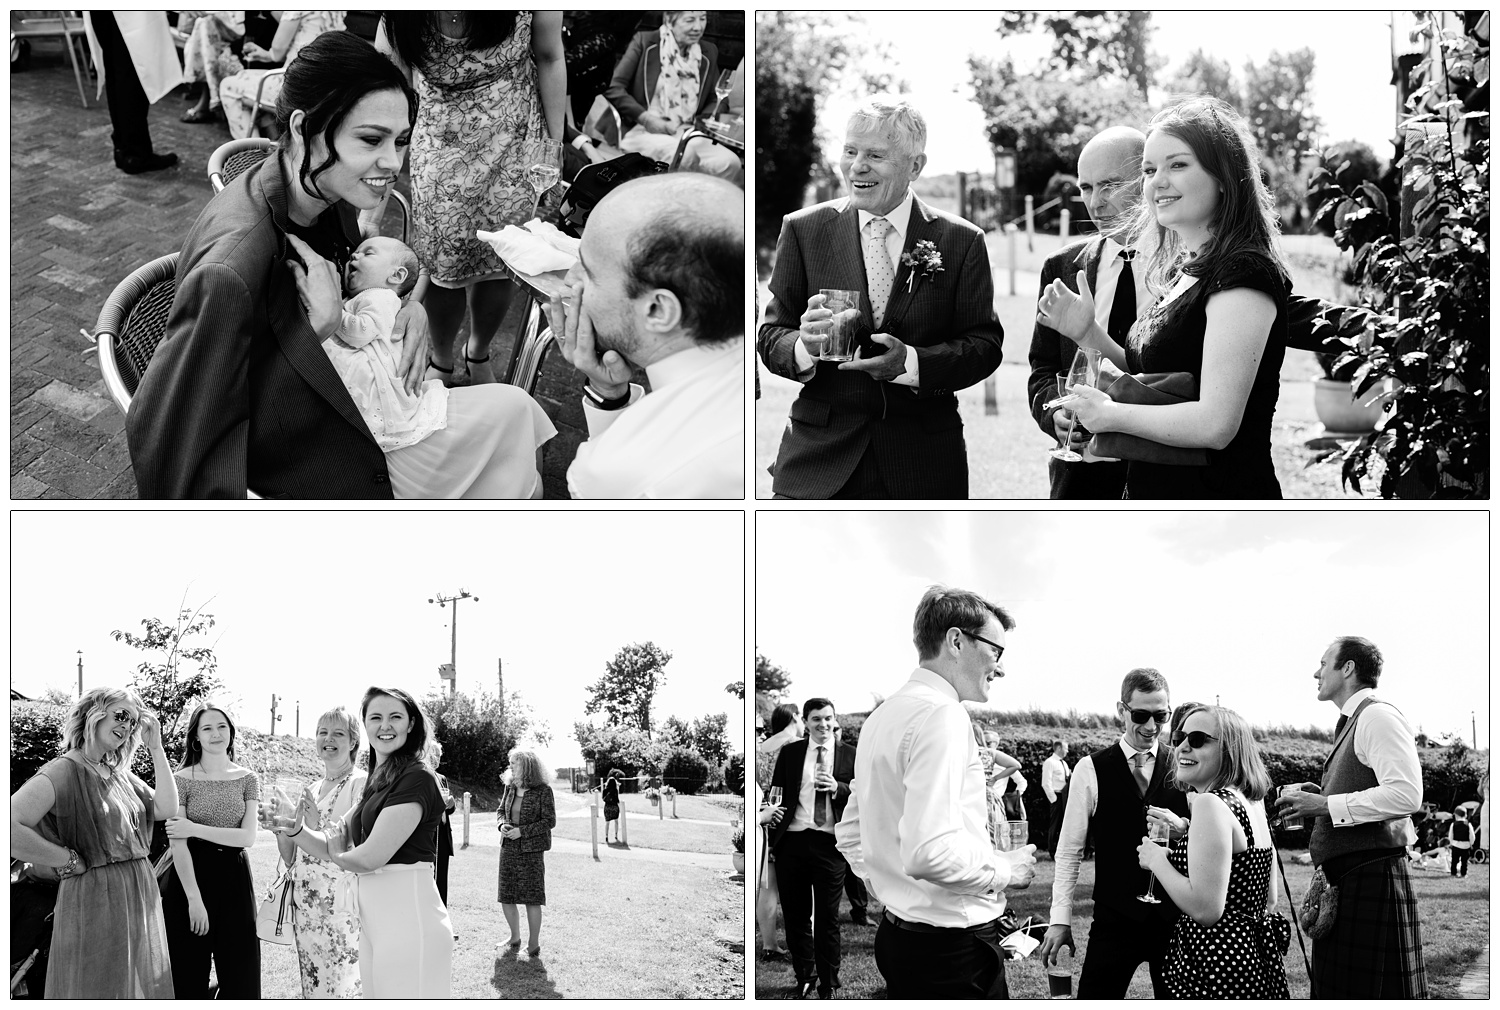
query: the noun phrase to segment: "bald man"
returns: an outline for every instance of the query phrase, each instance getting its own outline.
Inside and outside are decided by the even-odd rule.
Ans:
[[[569,492],[576,498],[744,498],[744,275],[745,203],[743,192],[724,180],[692,172],[634,179],[611,192],[593,210],[581,241],[579,262],[566,276],[568,303],[554,295],[547,312],[565,357],[584,376],[583,404],[589,435],[568,471]],[[652,391],[630,382],[633,368],[644,368]]]
[[[1095,317],[1112,339],[1123,346],[1131,325],[1155,300],[1144,283],[1150,249],[1137,259],[1137,249],[1129,247],[1130,228],[1141,194],[1141,157],[1146,137],[1131,127],[1110,127],[1091,139],[1079,155],[1078,170],[1080,197],[1099,233],[1056,252],[1045,261],[1040,282],[1040,292],[1060,277],[1070,289],[1077,290],[1076,274],[1083,270],[1095,299]],[[1065,409],[1043,410],[1042,405],[1056,395],[1056,375],[1069,369],[1078,346],[1071,340],[1037,320],[1029,356],[1031,367],[1028,391],[1032,415],[1044,433],[1061,443],[1069,435],[1070,415]],[[1048,462],[1051,499],[1121,499],[1124,493],[1126,462],[1064,462],[1054,458]],[[1334,342],[1344,306],[1292,294],[1289,300],[1287,347],[1309,350],[1343,349]],[[1074,430],[1070,445],[1079,452],[1090,436]],[[1317,330],[1319,317],[1324,317],[1333,327]]]

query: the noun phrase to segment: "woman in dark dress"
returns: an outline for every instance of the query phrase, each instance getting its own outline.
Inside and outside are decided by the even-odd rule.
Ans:
[[[1142,160],[1143,192],[1135,228],[1138,248],[1156,246],[1147,268],[1147,284],[1159,300],[1133,326],[1125,347],[1115,344],[1094,320],[1088,289],[1076,296],[1059,281],[1042,297],[1041,316],[1049,322],[1086,318],[1074,309],[1087,304],[1087,330],[1057,327],[1081,345],[1101,351],[1115,366],[1131,373],[1187,372],[1196,380],[1197,399],[1165,405],[1114,402],[1104,391],[1081,387],[1072,406],[1079,424],[1094,432],[1120,432],[1172,447],[1203,450],[1206,466],[1130,460],[1125,497],[1135,499],[1265,499],[1282,497],[1270,452],[1270,430],[1279,390],[1279,372],[1285,352],[1290,281],[1279,247],[1274,205],[1261,176],[1255,144],[1242,117],[1221,100],[1199,96],[1162,111],[1153,119]]]
[[[511,935],[503,949],[518,951],[521,944],[518,904],[526,907],[528,930],[528,954],[536,958],[540,953],[539,934],[543,907],[546,903],[543,853],[551,847],[551,831],[556,824],[554,799],[547,772],[533,750],[512,751],[509,776],[499,809],[498,826],[502,836],[498,895]]]
[[[604,809],[606,844],[610,839],[610,827],[613,823],[616,843],[620,841],[619,819],[620,815],[620,803],[619,784],[624,774],[618,769],[612,769],[603,782],[601,792]]]
[[[1174,999],[1288,999],[1288,990],[1283,959],[1290,943],[1290,922],[1275,912],[1278,899],[1273,875],[1275,854],[1262,800],[1272,785],[1246,721],[1228,709],[1204,706],[1189,714],[1172,737],[1176,760],[1176,783],[1190,792],[1191,816],[1187,834],[1172,841],[1170,851],[1147,839],[1138,848],[1140,867],[1154,872],[1159,885],[1183,912],[1173,929],[1164,977]]]

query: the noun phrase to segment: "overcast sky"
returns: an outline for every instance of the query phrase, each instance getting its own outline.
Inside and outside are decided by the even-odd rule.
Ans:
[[[745,675],[744,520],[742,512],[250,512],[12,512],[12,685],[30,697],[53,685],[76,695],[77,650],[84,650],[84,686],[124,685],[142,654],[109,637],[114,628],[138,632],[143,617],[171,618],[184,596],[216,616],[215,647],[238,721],[263,731],[269,727],[271,694],[283,696],[281,732],[291,732],[299,700],[302,736],[312,736],[317,715],[339,703],[355,709],[370,684],[399,686],[421,697],[439,685],[437,666],[449,661],[451,608],[429,604],[427,598],[467,590],[480,598],[458,604],[458,689],[496,691],[498,659],[503,657],[506,692],[517,691],[549,725],[554,739],[546,757],[555,765],[577,762],[571,730],[606,662],[627,643],[650,640],[674,654],[653,712],[685,719],[726,712],[734,748],[743,747],[743,703],[722,689]]]
[[[1331,704],[1317,702],[1314,676],[1321,654],[1333,637],[1350,633],[1371,638],[1386,656],[1380,693],[1431,735],[1452,731],[1470,739],[1470,710],[1476,711],[1480,743],[1488,746],[1488,515],[1484,512],[1338,510],[1221,512],[758,513],[755,641],[761,652],[791,673],[793,700],[827,695],[841,711],[861,711],[898,688],[917,665],[910,622],[923,590],[934,582],[975,590],[1007,608],[1019,625],[1008,635],[1004,678],[992,685],[991,704],[1004,710],[1111,712],[1124,673],[1137,666],[1157,667],[1168,679],[1174,702],[1220,700],[1258,725],[1332,726],[1338,715]]]
[[[1381,159],[1389,160],[1395,127],[1395,90],[1391,85],[1389,12],[1371,11],[1211,11],[1155,11],[1152,18],[1151,48],[1169,61],[1156,77],[1162,83],[1174,76],[1194,48],[1229,63],[1242,83],[1246,60],[1264,63],[1272,50],[1286,52],[1309,46],[1317,55],[1311,93],[1313,111],[1323,119],[1325,142],[1354,138],[1371,145]],[[971,52],[995,58],[1013,52],[1018,69],[1031,69],[1049,50],[1047,39],[1002,38],[995,30],[1000,22],[996,11],[865,11],[871,32],[889,41],[894,60],[891,71],[906,82],[929,122],[927,175],[992,169],[993,157],[985,136],[983,114],[970,89],[967,57]],[[840,135],[850,107],[847,101],[830,101],[827,114]]]

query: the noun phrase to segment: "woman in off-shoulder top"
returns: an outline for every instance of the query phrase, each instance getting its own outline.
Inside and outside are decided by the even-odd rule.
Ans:
[[[1164,405],[1114,402],[1104,391],[1083,387],[1074,389],[1076,422],[1094,432],[1120,432],[1172,447],[1204,450],[1205,466],[1130,460],[1125,497],[1136,499],[1262,499],[1282,497],[1271,458],[1270,435],[1286,341],[1289,278],[1281,252],[1273,202],[1262,179],[1255,145],[1243,118],[1224,102],[1199,95],[1162,111],[1152,121],[1142,159],[1143,192],[1133,229],[1133,245],[1150,248],[1149,231],[1157,235],[1146,281],[1159,300],[1135,322],[1124,347],[1111,340],[1094,319],[1088,289],[1076,295],[1059,280],[1044,293],[1038,316],[1083,346],[1098,350],[1117,367],[1131,373],[1188,372],[1196,379],[1197,399]]]
[[[260,997],[260,948],[255,926],[257,909],[247,850],[255,844],[259,805],[259,784],[255,773],[234,763],[235,727],[225,708],[209,700],[195,706],[188,722],[183,759],[175,777],[179,800],[178,815],[167,821],[167,833],[171,841],[172,866],[163,885],[163,899],[175,992],[179,999],[210,999],[209,968],[212,960],[220,998],[256,999]]]

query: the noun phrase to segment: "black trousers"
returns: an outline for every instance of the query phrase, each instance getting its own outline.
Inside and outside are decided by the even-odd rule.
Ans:
[[[1009,999],[999,942],[999,930],[993,923],[975,930],[954,929],[931,933],[910,931],[897,926],[882,915],[875,941],[876,964],[887,984],[887,999],[934,999]]]
[[[449,863],[454,852],[452,827],[449,814],[445,813],[440,823],[436,859],[436,883],[443,905],[447,905],[447,888]]]
[[[194,874],[209,918],[209,931],[201,937],[191,931],[187,898],[175,866],[168,875],[161,894],[175,994],[178,999],[209,999],[210,961],[216,973],[220,999],[259,999],[261,994],[260,942],[256,933],[257,904],[248,858],[243,849],[226,847],[194,838],[186,842],[193,860]]]
[[[851,918],[868,917],[868,891],[863,881],[852,870],[845,861],[844,889],[850,904]]]
[[[1046,845],[1048,853],[1055,859],[1055,854],[1059,841],[1066,805],[1065,799],[1060,798],[1050,804],[1050,816],[1049,825],[1046,836]]]
[[[837,916],[844,880],[846,863],[830,833],[818,829],[785,833],[776,849],[776,869],[788,945],[798,982],[816,981],[821,990],[840,986],[841,932]]]
[[[1466,876],[1471,852],[1471,848],[1450,847],[1450,873]]]
[[[1128,464],[1124,462],[1094,463],[1071,463],[1049,458],[1050,497],[1054,499],[1077,500],[1119,500],[1123,498]]]
[[[102,53],[106,97],[113,131],[113,145],[117,156],[137,157],[151,155],[153,150],[148,123],[150,104],[140,82],[128,49],[111,11],[92,11],[90,16]]]
[[[1121,915],[1106,907],[1097,907],[1089,932],[1085,960],[1078,983],[1077,999],[1124,999],[1132,976],[1143,961],[1148,962],[1155,998],[1160,999],[1170,998],[1163,976],[1171,930],[1170,926],[1157,921],[1144,924]]]

